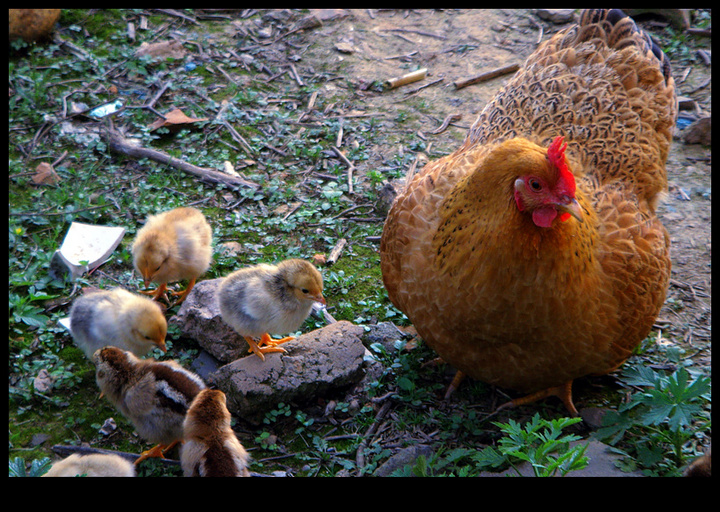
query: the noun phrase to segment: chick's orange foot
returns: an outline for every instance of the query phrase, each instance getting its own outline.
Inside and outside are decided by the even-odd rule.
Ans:
[[[561,385],[548,388],[508,402],[498,407],[495,412],[508,408],[529,404],[548,397],[553,396],[560,398],[569,412],[574,417],[578,417],[579,413],[574,405],[572,398],[572,380]]]
[[[159,444],[141,453],[134,463],[135,465],[139,465],[141,462],[151,458],[165,458],[165,453],[172,449],[176,445],[180,442],[179,441],[175,441],[168,445]]]
[[[273,340],[268,333],[265,333],[257,343],[252,337],[244,337],[250,347],[248,352],[253,352],[264,361],[265,359],[263,354],[268,353],[284,353],[287,351],[281,347],[276,347],[278,345],[294,339],[293,337],[287,337],[276,340]]]

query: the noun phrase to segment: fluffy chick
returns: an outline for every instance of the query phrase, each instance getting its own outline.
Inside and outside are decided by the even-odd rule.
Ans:
[[[205,217],[200,210],[188,207],[181,207],[148,217],[145,226],[138,231],[132,247],[135,269],[142,275],[146,287],[152,282],[158,283],[158,289],[142,293],[153,294],[154,299],[159,299],[164,293],[169,282],[188,280],[188,285],[184,291],[171,293],[179,296],[177,303],[181,303],[190,292],[196,281],[209,267],[212,255],[212,230]]]
[[[50,469],[42,476],[47,477],[72,477],[85,475],[88,477],[132,477],[136,476],[135,468],[132,463],[120,456],[112,454],[92,454],[86,455],[72,454],[66,458],[54,463]]]
[[[251,475],[248,470],[249,456],[235,435],[230,425],[231,415],[227,408],[225,394],[219,390],[206,389],[197,394],[189,408],[184,423],[184,437],[180,460],[185,477],[246,477]]]
[[[272,341],[270,334],[285,334],[297,330],[308,316],[314,302],[326,303],[323,294],[323,281],[320,272],[309,262],[299,259],[288,259],[276,265],[260,264],[233,272],[224,279],[219,290],[219,305],[223,320],[246,339],[252,351],[264,361],[264,353],[286,351],[278,345],[294,338],[288,337]],[[258,336],[260,341],[254,342]]]
[[[206,387],[201,378],[174,361],[141,360],[129,352],[113,347],[104,347],[93,354],[93,361],[96,366],[96,381],[102,393],[135,427],[139,435],[144,439],[158,445],[142,453],[136,464],[150,457],[164,457],[165,452],[183,439],[183,423],[188,407],[197,394]]]
[[[116,288],[109,290],[97,290],[85,293],[75,300],[70,312],[70,326],[74,341],[85,353],[89,359],[97,349],[110,345],[129,351],[138,356],[144,356],[155,346],[166,352],[165,340],[167,329],[167,323],[162,309],[159,304],[147,298],[130,292],[121,288]]]

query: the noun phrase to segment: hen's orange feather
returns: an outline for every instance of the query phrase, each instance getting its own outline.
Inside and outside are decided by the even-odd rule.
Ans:
[[[667,187],[665,166],[677,111],[675,89],[667,58],[633,22],[619,11],[584,11],[578,24],[557,34],[539,47],[513,79],[486,105],[462,146],[452,154],[426,165],[397,197],[387,217],[380,248],[383,277],[391,301],[411,319],[421,337],[446,361],[472,378],[527,393],[559,385],[585,375],[607,373],[622,364],[649,332],[665,298],[670,271],[669,236],[655,214],[656,203]],[[558,136],[565,137],[567,164],[577,183],[575,194],[583,219],[554,220],[549,229],[537,226],[528,211],[520,211],[513,196],[517,178],[530,175],[554,184],[558,179],[557,159],[548,158],[548,145]]]

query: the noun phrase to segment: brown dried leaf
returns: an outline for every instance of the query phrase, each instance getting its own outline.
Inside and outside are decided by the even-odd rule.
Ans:
[[[176,128],[180,128],[186,125],[198,122],[207,121],[209,118],[192,118],[183,113],[180,109],[175,109],[165,115],[165,119],[159,119],[150,125],[150,131],[155,130],[161,127]]]
[[[33,182],[37,185],[54,185],[60,182],[60,178],[55,171],[52,165],[46,162],[41,162],[36,168],[35,173],[32,177]]]
[[[181,43],[175,40],[171,40],[155,43],[142,43],[136,52],[136,56],[140,57],[143,56],[148,55],[154,58],[169,58],[180,59],[185,57],[186,52]]]

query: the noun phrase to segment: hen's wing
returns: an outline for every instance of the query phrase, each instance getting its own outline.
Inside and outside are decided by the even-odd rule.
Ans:
[[[646,33],[638,29],[633,20],[618,10],[585,10],[578,24],[557,34],[543,44],[529,57],[524,66],[484,109],[472,127],[465,142],[465,147],[523,136],[545,147],[555,136],[562,135],[568,144],[567,154],[575,164],[573,168],[576,172],[584,170],[588,177],[601,184],[622,180],[654,212],[660,194],[667,188],[665,167],[677,115],[677,99],[668,59]]]

